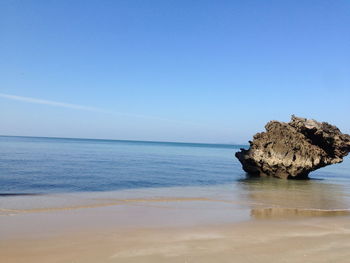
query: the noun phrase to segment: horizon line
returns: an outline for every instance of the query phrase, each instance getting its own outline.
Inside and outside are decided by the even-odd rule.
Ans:
[[[6,135],[0,134],[0,137],[14,137],[31,138],[35,138],[54,139],[58,139],[79,140],[92,140],[109,141],[130,142],[135,142],[156,143],[163,143],[184,144],[189,144],[210,145],[226,145],[224,146],[250,145],[247,143],[248,144],[234,143],[220,143],[200,142],[194,142],[174,141],[156,141],[148,140],[118,139],[97,138],[91,138],[71,137],[66,137],[46,136],[38,136],[18,135]]]

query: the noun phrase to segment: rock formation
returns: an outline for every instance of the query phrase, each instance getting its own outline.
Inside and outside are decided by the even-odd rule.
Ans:
[[[277,121],[271,121],[265,125],[266,132],[258,133],[254,136],[252,141],[248,150],[242,149],[238,152],[235,155],[242,164],[243,170],[252,175],[269,176],[292,179],[307,179],[310,172],[328,165],[342,162],[344,157],[350,152],[350,135],[344,134],[336,127],[325,122],[318,122],[312,119],[298,118],[293,115],[290,122],[286,123]]]

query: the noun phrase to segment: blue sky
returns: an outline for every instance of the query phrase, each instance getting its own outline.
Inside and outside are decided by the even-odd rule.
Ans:
[[[350,1],[344,0],[332,1],[193,1],[169,0],[149,1],[145,0],[95,1],[52,1],[48,0],[26,1],[5,0],[0,2],[0,134],[17,135],[179,141],[237,143],[247,142],[254,133],[262,130],[267,121],[273,119],[288,121],[292,114],[329,122],[336,125],[344,132],[350,133]]]

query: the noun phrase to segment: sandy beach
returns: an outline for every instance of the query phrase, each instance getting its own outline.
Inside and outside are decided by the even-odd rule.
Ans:
[[[87,199],[82,197],[79,202],[76,196],[63,196],[13,197],[12,202],[21,203],[22,208],[2,209],[0,219],[0,262],[16,263],[61,262],[89,262],[93,263],[106,262],[347,262],[350,255],[350,218],[346,210],[331,211],[318,209],[313,210],[273,208],[252,209],[251,204],[230,202],[222,198],[214,199],[210,197],[192,196],[182,197],[160,196],[160,191],[157,197],[142,197],[113,199],[102,196]],[[126,196],[135,194],[131,191],[122,195]],[[28,204],[23,204],[23,200],[30,200]],[[40,206],[38,200],[42,201]]]
[[[350,263],[350,1],[253,1],[107,0],[103,1],[41,0],[0,0],[0,210],[0,263]]]
[[[118,228],[99,230],[73,234],[66,233],[53,237],[0,241],[0,258],[2,262],[89,262],[93,263],[98,262],[348,262],[350,241],[350,224],[343,220],[318,219],[318,220],[270,222],[241,223],[230,225],[213,225],[188,228],[184,227],[170,228],[143,228],[132,230],[123,230]]]

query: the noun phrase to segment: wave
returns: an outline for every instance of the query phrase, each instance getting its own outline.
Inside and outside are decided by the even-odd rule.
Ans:
[[[36,196],[41,195],[43,194],[35,193],[0,193],[0,197],[16,196]]]

